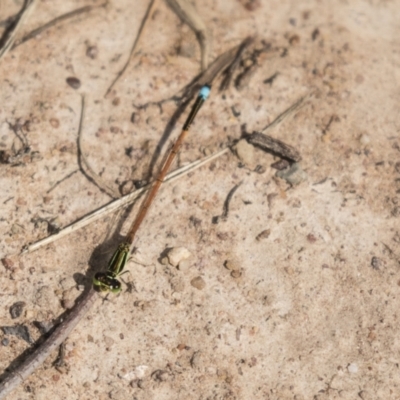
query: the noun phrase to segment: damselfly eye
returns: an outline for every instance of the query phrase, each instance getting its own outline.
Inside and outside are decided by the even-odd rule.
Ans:
[[[121,283],[117,279],[114,279],[110,282],[109,286],[109,290],[114,293],[117,293],[121,291]]]

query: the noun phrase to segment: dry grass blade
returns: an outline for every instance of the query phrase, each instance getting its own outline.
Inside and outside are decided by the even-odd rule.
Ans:
[[[159,0],[151,0],[144,17],[142,20],[138,33],[130,51],[128,59],[123,67],[118,73],[116,77],[107,90],[104,96],[105,97],[108,95],[116,83],[124,73],[126,70],[134,53],[143,34],[148,20],[154,9],[158,1]]]
[[[200,45],[201,51],[201,70],[204,71],[208,68],[208,62],[210,47],[209,43],[209,39],[207,33],[207,29],[205,24],[197,12],[194,6],[186,0],[167,0],[167,2],[174,11],[195,33]]]
[[[115,199],[120,197],[119,192],[108,185],[101,179],[99,175],[94,172],[89,163],[82,149],[82,130],[84,118],[85,108],[85,98],[86,97],[82,96],[81,107],[81,114],[79,126],[77,143],[78,151],[78,163],[83,174],[101,190],[106,193],[111,197]]]
[[[33,30],[24,36],[19,40],[14,42],[11,48],[12,51],[17,47],[39,35],[45,31],[58,24],[66,20],[70,19],[74,17],[91,11],[96,8],[104,7],[108,4],[107,2],[97,6],[85,6],[59,16],[50,21],[43,25]]]
[[[314,93],[311,93],[301,98],[283,112],[273,121],[262,129],[262,132],[254,132],[251,134],[247,135],[246,140],[251,144],[259,147],[265,151],[273,153],[292,162],[299,162],[302,158],[299,152],[294,147],[268,135],[264,132],[271,130],[280,124],[284,120],[294,115],[305,103],[312,95]]]
[[[35,5],[35,0],[25,0],[23,6],[20,11],[17,15],[12,23],[6,30],[0,40],[0,59],[6,55],[13,45],[15,41],[17,33],[21,27],[28,17],[33,8],[34,3]]]
[[[31,252],[62,238],[73,232],[82,228],[99,219],[104,217],[133,202],[144,192],[148,190],[151,184],[146,186],[122,197],[92,212],[86,216],[69,225],[55,234],[47,237],[29,245],[24,246],[21,254]],[[164,184],[171,183],[195,170],[228,152],[230,148],[226,148],[218,152],[209,156],[205,157],[190,164],[174,171],[167,175]]]
[[[307,95],[302,97],[298,100],[296,102],[283,112],[273,121],[269,124],[264,127],[261,131],[264,132],[272,129],[276,126],[280,124],[283,120],[288,118],[289,117],[294,115],[294,113],[298,111],[313,94],[313,92],[312,92]]]

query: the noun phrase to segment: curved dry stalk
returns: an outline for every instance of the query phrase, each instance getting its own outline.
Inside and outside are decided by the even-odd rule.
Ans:
[[[13,50],[27,41],[37,36],[43,32],[60,23],[66,20],[74,17],[81,14],[87,13],[91,11],[96,8],[104,7],[109,3],[107,2],[99,5],[93,6],[85,6],[66,13],[62,15],[57,17],[43,25],[33,30],[24,36],[19,40],[13,43],[11,50]]]
[[[151,1],[144,17],[142,21],[137,35],[132,47],[128,58],[125,64],[121,70],[118,73],[116,77],[111,84],[107,90],[104,96],[105,97],[109,94],[113,87],[120,78],[124,73],[126,70],[135,51],[137,46],[146,26],[148,20],[158,0],[151,0]]]
[[[82,149],[82,130],[84,118],[85,110],[85,98],[86,97],[82,96],[81,101],[81,113],[78,132],[77,146],[78,148],[78,163],[83,174],[91,181],[95,183],[98,188],[103,191],[111,197],[115,199],[120,197],[119,192],[104,182],[101,178],[91,167]]]
[[[200,45],[201,53],[201,70],[204,71],[208,68],[208,61],[210,49],[209,42],[209,38],[207,34],[207,29],[205,24],[197,12],[195,8],[189,1],[185,0],[167,0],[167,2],[173,10],[195,33]]]
[[[171,8],[194,32],[200,45],[201,53],[201,72],[207,71],[210,48],[209,43],[209,38],[207,34],[207,29],[205,24],[191,3],[187,0],[166,0]],[[108,95],[116,83],[125,72],[136,49],[140,39],[142,36],[148,20],[156,5],[157,0],[151,0],[150,4],[142,21],[137,35],[132,47],[128,58],[122,69],[118,73],[116,77],[107,90],[104,97]]]

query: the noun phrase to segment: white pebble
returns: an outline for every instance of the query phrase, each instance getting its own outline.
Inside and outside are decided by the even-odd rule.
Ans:
[[[366,145],[370,143],[370,137],[366,134],[362,134],[359,140],[362,145]]]
[[[357,373],[358,371],[358,365],[356,363],[353,363],[349,364],[347,368],[349,373]]]
[[[123,379],[130,381],[135,379],[139,379],[143,378],[146,374],[146,372],[149,368],[148,366],[144,365],[138,365],[134,370],[129,372],[122,376]]]
[[[176,247],[174,248],[173,248],[169,251],[167,256],[170,264],[173,266],[178,267],[181,261],[185,260],[191,257],[192,255],[189,250],[184,247]]]

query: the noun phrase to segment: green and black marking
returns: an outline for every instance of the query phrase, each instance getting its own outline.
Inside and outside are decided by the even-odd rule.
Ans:
[[[110,261],[106,272],[97,272],[93,279],[93,284],[96,289],[102,292],[107,292],[118,293],[122,290],[121,287],[121,282],[117,279],[122,273],[124,269],[128,259],[130,251],[130,245],[127,243],[121,243],[116,250],[113,255]]]

